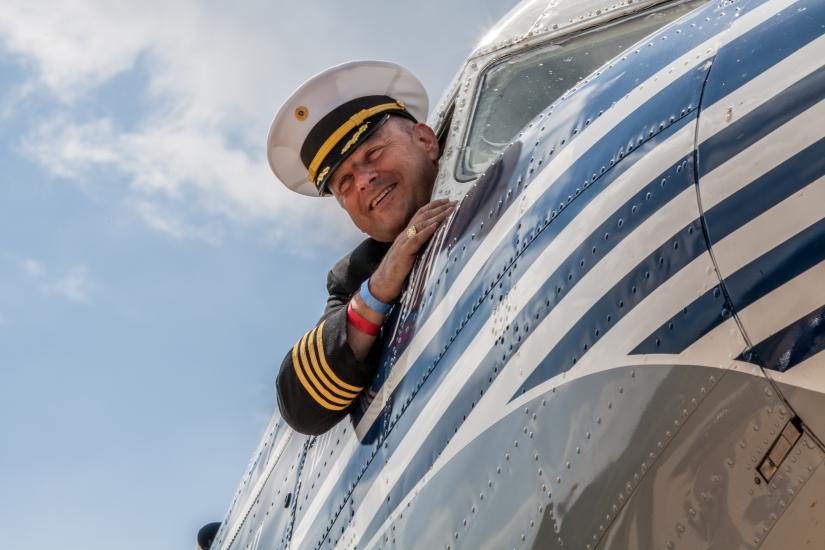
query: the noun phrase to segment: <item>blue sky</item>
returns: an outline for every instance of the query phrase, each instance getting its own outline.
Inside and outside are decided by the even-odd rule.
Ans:
[[[306,78],[328,66],[357,58],[381,58],[406,65],[423,80],[433,106],[465,56],[486,30],[514,3],[510,0],[421,1],[405,5],[374,1],[352,3],[212,2],[30,2],[8,0],[0,16],[0,340],[0,546],[15,550],[176,549],[193,547],[196,530],[206,522],[221,519],[275,404],[273,381],[281,357],[322,311],[327,268],[361,238],[333,202],[303,198],[283,190],[267,167],[263,147],[268,126],[281,101]]]

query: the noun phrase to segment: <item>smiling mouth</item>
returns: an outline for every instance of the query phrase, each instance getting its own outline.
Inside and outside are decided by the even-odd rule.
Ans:
[[[389,193],[395,188],[397,184],[393,183],[384,189],[370,204],[370,210],[376,208]]]

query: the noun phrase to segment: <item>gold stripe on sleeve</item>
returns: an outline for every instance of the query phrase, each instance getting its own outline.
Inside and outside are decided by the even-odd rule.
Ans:
[[[321,397],[316,392],[304,375],[299,358],[298,353],[299,344],[296,344],[293,348],[292,353],[293,367],[300,382],[313,399],[321,406],[329,410],[337,411],[345,409],[348,405],[340,406],[331,404]],[[305,334],[301,341],[305,340],[306,336]]]
[[[324,320],[317,328],[317,332],[316,336],[318,353],[321,364],[328,377],[341,387],[354,392],[359,392],[365,389],[361,386],[356,386],[345,383],[339,378],[335,374],[329,366],[326,360],[323,344],[322,334],[325,323]]]
[[[314,333],[317,329],[313,329],[303,337],[299,343],[299,351],[302,365],[305,373],[316,390],[320,392],[329,402],[342,405],[347,406],[352,402],[352,399],[345,399],[332,395],[319,381],[311,369],[310,363],[306,355],[307,345],[307,341],[313,337]]]
[[[315,349],[315,339],[313,334],[310,334],[308,341],[308,353],[313,369],[319,380],[323,383],[325,387],[333,393],[341,397],[348,398],[351,400],[358,396],[358,392],[351,392],[343,390],[336,386],[326,373],[323,372],[320,368]]]

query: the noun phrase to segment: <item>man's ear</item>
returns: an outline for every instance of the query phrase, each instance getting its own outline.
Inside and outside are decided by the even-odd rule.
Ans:
[[[417,123],[413,128],[413,139],[424,147],[432,161],[437,161],[439,157],[439,146],[437,137],[432,129],[424,123]]]

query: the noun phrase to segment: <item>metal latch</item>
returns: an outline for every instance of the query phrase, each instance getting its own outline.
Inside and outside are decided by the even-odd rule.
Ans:
[[[786,425],[776,440],[775,440],[767,454],[757,468],[762,477],[766,482],[770,481],[778,470],[780,466],[802,434],[801,425],[801,420],[797,417],[793,417]]]

